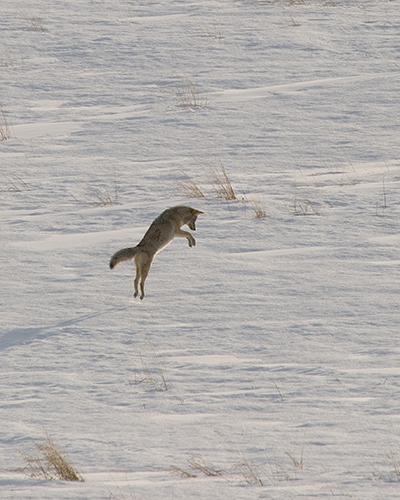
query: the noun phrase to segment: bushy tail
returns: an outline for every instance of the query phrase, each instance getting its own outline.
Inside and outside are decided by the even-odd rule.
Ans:
[[[140,249],[137,245],[136,247],[134,247],[122,249],[116,252],[112,257],[110,261],[110,268],[112,269],[121,262],[125,261],[130,260],[140,251]]]

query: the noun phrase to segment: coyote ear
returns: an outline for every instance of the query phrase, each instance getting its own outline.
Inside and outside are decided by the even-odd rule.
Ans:
[[[192,209],[193,214],[196,215],[203,214],[205,213],[196,209]]]

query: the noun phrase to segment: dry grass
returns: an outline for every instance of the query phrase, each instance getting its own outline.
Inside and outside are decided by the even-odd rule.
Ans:
[[[65,452],[61,452],[56,446],[52,439],[47,434],[47,438],[45,442],[36,444],[37,450],[40,454],[36,457],[24,452],[20,452],[26,464],[22,470],[30,477],[35,478],[39,478],[68,481],[84,481],[83,477],[79,474],[71,463],[68,456]]]
[[[178,90],[177,95],[179,100],[179,104],[183,107],[192,109],[196,109],[205,108],[207,105],[207,98],[202,98],[198,92],[197,88],[187,75],[185,72],[181,78],[180,86]]]
[[[2,44],[2,48],[1,50],[5,58],[5,66],[7,67],[14,68],[14,61],[10,50],[8,46],[4,43]]]
[[[172,473],[178,475],[183,478],[192,478],[199,477],[199,475],[204,475],[208,477],[218,477],[222,476],[227,478],[230,476],[238,476],[243,479],[248,484],[254,486],[263,486],[263,482],[255,465],[246,458],[243,453],[239,453],[240,461],[228,470],[224,470],[208,464],[201,455],[193,455],[188,461],[189,469],[185,469],[171,465],[170,469]]]
[[[188,461],[189,466],[190,466],[189,470],[184,469],[173,465],[170,466],[170,470],[173,474],[178,475],[183,478],[193,478],[198,477],[199,473],[209,477],[214,477],[223,475],[225,473],[223,471],[207,464],[204,459],[201,455],[193,455]]]
[[[189,180],[187,181],[177,181],[177,185],[178,185],[181,192],[186,196],[192,198],[205,198],[205,196],[201,188],[193,181]]]
[[[173,465],[170,466],[170,471],[172,474],[180,476],[182,478],[194,478],[198,476],[188,471]]]
[[[237,197],[235,193],[232,185],[221,159],[218,159],[219,164],[217,166],[209,165],[207,166],[208,170],[211,175],[212,179],[212,183],[217,196],[217,197],[225,199],[227,201],[236,201]]]
[[[243,453],[240,453],[240,463],[236,464],[232,469],[233,472],[240,474],[249,485],[258,486],[263,486],[263,482],[255,465],[246,458]]]
[[[311,215],[320,215],[314,203],[307,198],[299,198],[297,195],[292,198],[293,204],[293,208],[292,213],[297,216],[304,215],[302,216]]]
[[[94,206],[108,206],[113,205],[118,202],[118,195],[119,187],[115,184],[113,189],[111,191],[105,184],[101,187],[97,187],[89,185],[87,186],[87,190],[88,194],[92,200],[90,203]]]
[[[281,401],[285,401],[284,400],[282,393],[280,389],[275,381],[273,381],[274,384],[279,394]]]
[[[223,38],[222,32],[220,27],[217,27],[214,21],[209,24],[210,23],[198,23],[198,25],[200,32],[200,36],[202,37],[216,39],[218,40]]]
[[[87,182],[83,183],[85,187],[82,191],[81,195],[69,193],[76,202],[88,204],[95,207],[110,206],[118,203],[118,196],[120,187],[117,181],[116,173],[114,168],[113,175],[113,180],[107,181],[101,177],[97,180],[91,183]]]
[[[284,5],[288,5],[292,6],[299,5],[316,5],[321,7],[326,6],[334,6],[338,5],[337,0],[244,0],[244,1],[261,5],[265,5],[277,3],[280,3]]]
[[[302,185],[298,183],[296,175],[298,172],[302,177],[302,174],[301,170],[295,173],[294,182],[295,195],[292,198],[293,208],[287,207],[292,214],[296,216],[319,215],[319,213],[316,207],[315,203],[309,200],[308,197],[303,194]]]
[[[148,342],[148,350],[147,357],[150,358],[152,367],[150,367],[148,362],[140,351],[139,356],[141,363],[141,368],[138,372],[139,378],[135,372],[135,380],[130,382],[131,385],[147,384],[151,389],[157,392],[163,392],[169,390],[164,371],[151,343],[152,342]]]
[[[0,181],[0,191],[10,191],[15,192],[30,191],[29,187],[21,178],[14,174],[7,174],[3,172],[0,172],[1,177],[3,178],[3,182]],[[4,182],[4,187],[2,186]]]
[[[376,203],[376,214],[377,216],[380,215],[379,212],[381,209],[381,215],[383,216],[385,215],[385,211],[387,207],[387,199],[385,183],[385,174],[383,174],[382,177],[382,185],[383,197],[382,204],[379,204],[379,202]]]
[[[287,451],[285,451],[285,455],[289,457],[292,462],[294,468],[298,469],[303,470],[304,464],[303,457],[304,459],[304,441],[301,449],[299,458],[296,457],[295,453]]]
[[[252,198],[250,201],[251,206],[252,206],[254,212],[257,219],[266,219],[267,215],[265,210],[263,208],[259,199],[257,198]]]
[[[188,461],[190,465],[194,470],[198,471],[207,476],[219,476],[223,474],[222,470],[218,469],[217,469],[206,464],[202,456],[200,455],[193,455]]]
[[[219,198],[223,199],[228,202],[233,201],[240,201],[234,189],[222,160],[218,157],[217,165],[205,162],[204,170],[208,178],[203,183],[209,187],[211,183],[211,189],[204,188],[184,173],[188,180],[183,181],[175,180],[174,182],[184,196],[191,198],[204,198],[208,197],[214,193]],[[267,214],[259,198],[255,196],[249,199],[244,193],[239,197],[242,202],[251,206],[257,219],[267,219]]]
[[[184,195],[191,198],[207,198],[211,196],[215,196],[228,202],[235,201],[241,201],[245,204],[251,206],[257,219],[267,219],[267,214],[260,200],[257,196],[247,197],[245,193],[238,196],[235,191],[224,164],[218,155],[217,158],[212,164],[210,161],[204,161],[204,169],[206,176],[203,183],[206,187],[201,186],[191,178],[184,172],[182,173],[189,179],[184,181],[176,180],[174,181],[180,192]]]
[[[237,201],[237,197],[225,168],[220,158],[218,158],[218,163],[216,166],[209,163],[205,165],[206,174],[208,175],[208,182],[211,183],[213,190],[218,198],[222,198],[228,201]],[[186,196],[196,198],[204,198],[206,197],[204,189],[191,179],[184,181],[175,181],[182,193]]]
[[[43,32],[45,31],[44,27],[40,19],[29,10],[27,10],[19,9],[19,10],[21,14],[24,18],[29,28],[34,31]]]
[[[0,103],[0,141],[2,141],[7,140],[11,138],[11,130],[5,113],[2,105]]]
[[[106,485],[106,489],[108,490],[109,495],[108,499],[111,500],[137,500],[137,498],[134,490],[128,482],[128,487],[123,489],[128,489],[129,497],[125,494],[124,490],[118,485],[116,481],[114,481],[116,487],[118,491],[115,495]]]
[[[400,460],[395,453],[391,450],[389,450],[386,455],[387,457],[388,464],[391,470],[394,470],[395,475],[398,481],[400,481]]]

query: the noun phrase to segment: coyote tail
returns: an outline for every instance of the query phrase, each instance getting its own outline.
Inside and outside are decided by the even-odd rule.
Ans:
[[[112,257],[110,261],[110,268],[112,269],[121,262],[125,261],[130,260],[140,251],[140,249],[137,245],[136,247],[126,248],[120,250],[115,253]]]

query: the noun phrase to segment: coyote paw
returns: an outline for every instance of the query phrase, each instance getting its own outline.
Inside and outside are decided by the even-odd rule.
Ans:
[[[189,238],[188,236],[188,241],[189,247],[196,246],[196,241],[194,237],[192,236]]]

